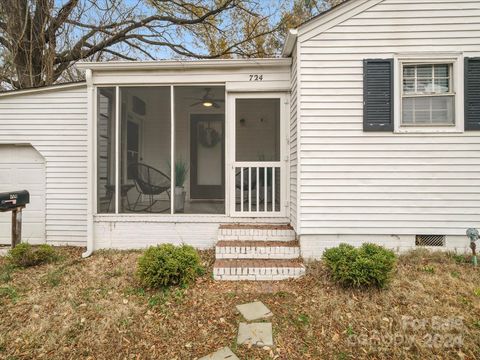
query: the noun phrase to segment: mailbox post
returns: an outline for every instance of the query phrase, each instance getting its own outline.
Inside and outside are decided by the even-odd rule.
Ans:
[[[11,236],[12,248],[21,243],[22,214],[22,209],[28,204],[30,199],[29,193],[26,189],[21,191],[16,191],[12,192],[0,193],[0,212],[12,211],[12,227]]]

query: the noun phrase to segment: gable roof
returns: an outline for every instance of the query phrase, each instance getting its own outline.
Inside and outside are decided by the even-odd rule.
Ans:
[[[340,23],[345,21],[354,16],[385,0],[345,0],[345,1],[315,16],[301,24],[295,31],[290,30],[286,40],[285,45],[282,51],[282,56],[287,57],[291,56],[296,41],[303,42],[327,30]]]

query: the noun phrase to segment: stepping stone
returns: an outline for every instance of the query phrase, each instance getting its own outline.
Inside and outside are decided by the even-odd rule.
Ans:
[[[273,316],[272,312],[261,302],[257,301],[258,302],[254,302],[236,306],[237,309],[247,321],[253,321],[261,319],[265,319]]]
[[[201,358],[198,360],[239,360],[239,358],[232,352],[230,348],[226,347],[223,348],[211,354]]]
[[[263,347],[264,346],[273,346],[272,325],[271,323],[252,323],[250,324],[241,322],[239,328],[237,342],[240,345],[245,344],[249,344]]]

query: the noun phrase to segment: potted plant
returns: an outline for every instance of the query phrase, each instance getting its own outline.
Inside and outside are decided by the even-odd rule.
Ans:
[[[187,162],[181,159],[175,161],[175,166],[174,171],[175,179],[174,202],[174,206],[175,212],[184,212],[185,196],[186,194],[184,189],[184,185],[188,172],[188,167]]]

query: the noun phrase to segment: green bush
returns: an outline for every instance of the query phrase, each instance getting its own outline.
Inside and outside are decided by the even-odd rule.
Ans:
[[[323,260],[330,271],[334,280],[345,286],[356,287],[363,287],[374,286],[382,288],[386,286],[391,279],[396,266],[396,257],[393,251],[384,248],[384,247],[373,244],[365,243],[359,249],[347,244],[341,244],[337,247],[328,249],[323,253]]]
[[[46,263],[52,262],[58,259],[58,256],[55,250],[52,246],[45,244],[38,246],[33,246],[27,243],[21,243],[14,248],[10,250],[8,254],[8,258],[11,263],[16,266],[23,267],[27,267],[34,266]]]
[[[185,286],[192,282],[197,276],[202,274],[203,270],[200,257],[197,251],[193,247],[185,245],[179,246],[175,246],[171,244],[164,244],[154,247],[148,248],[138,261],[138,268],[137,272],[143,284],[151,288],[160,288],[175,285]]]

